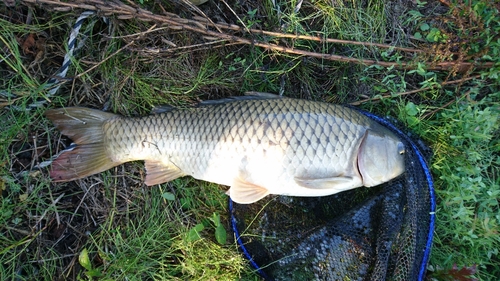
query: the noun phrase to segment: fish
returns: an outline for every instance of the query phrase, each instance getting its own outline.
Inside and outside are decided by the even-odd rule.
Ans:
[[[146,172],[145,185],[150,186],[165,183],[184,176],[228,186],[227,193],[234,202],[244,204],[256,202],[269,194],[306,197],[325,196],[363,186],[370,187],[389,181],[403,173],[405,169],[404,155],[405,146],[397,136],[385,127],[352,108],[336,104],[292,98],[242,97],[238,98],[202,102],[199,106],[184,109],[168,108],[163,112],[141,117],[126,117],[103,111],[82,107],[70,107],[46,110],[46,116],[62,134],[68,136],[75,144],[63,152],[51,163],[50,176],[53,182],[67,182],[99,173],[126,162],[144,160]]]

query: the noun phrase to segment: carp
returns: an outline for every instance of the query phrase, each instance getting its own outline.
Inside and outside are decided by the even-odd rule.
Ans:
[[[50,174],[54,182],[65,182],[89,176],[129,161],[144,160],[146,172],[145,184],[149,186],[163,183],[187,175],[203,180],[229,186],[228,194],[234,202],[245,204],[252,203],[270,194],[294,196],[325,196],[362,186],[370,187],[389,181],[405,171],[404,157],[405,147],[399,138],[388,129],[352,108],[334,104],[289,98],[237,98],[203,103],[197,107],[185,109],[171,108],[164,112],[143,117],[129,118],[97,110],[80,107],[72,107],[47,110],[46,115],[62,133],[72,139],[76,145],[64,151],[52,163]]]

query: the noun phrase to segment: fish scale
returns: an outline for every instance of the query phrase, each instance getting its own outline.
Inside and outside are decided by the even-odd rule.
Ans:
[[[388,130],[351,108],[326,103],[284,98],[269,99],[245,99],[205,104],[195,108],[183,109],[172,109],[163,113],[137,118],[128,118],[85,108],[72,108],[49,110],[46,114],[62,132],[72,138],[77,145],[76,149],[65,152],[53,163],[51,174],[54,181],[66,181],[87,176],[129,161],[144,160],[147,172],[146,185],[160,184],[188,174],[195,178],[230,186],[228,193],[235,202],[246,203],[254,202],[269,194],[277,194],[299,196],[324,196],[363,185],[370,186],[374,184],[363,178],[382,177],[384,182],[398,175],[404,170],[401,154],[401,142]],[[93,157],[101,165],[93,170],[83,165],[92,165]],[[388,165],[374,168],[380,160],[386,160]],[[96,134],[83,142],[78,136]],[[97,151],[93,154],[88,147]]]

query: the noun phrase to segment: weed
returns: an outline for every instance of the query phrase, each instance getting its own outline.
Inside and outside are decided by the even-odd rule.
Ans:
[[[445,260],[448,268],[454,263],[465,265],[479,264],[479,269],[485,276],[499,270],[492,270],[492,266],[498,264],[498,252],[500,248],[500,242],[497,231],[500,227],[499,204],[497,197],[500,191],[500,184],[497,177],[500,149],[493,139],[500,126],[499,120],[500,114],[500,109],[486,100],[482,100],[472,104],[459,103],[456,107],[443,111],[440,117],[449,121],[436,127],[434,133],[438,135],[438,139],[447,139],[447,145],[435,148],[437,157],[433,166],[436,176],[440,179],[437,191],[441,201],[440,208],[440,223],[436,229],[436,233],[442,245],[435,250],[434,263],[442,265]],[[497,93],[489,98],[499,97]],[[468,253],[462,256],[458,253]],[[458,167],[455,163],[462,163]],[[456,252],[456,256],[451,255]],[[436,263],[439,258],[440,262]]]

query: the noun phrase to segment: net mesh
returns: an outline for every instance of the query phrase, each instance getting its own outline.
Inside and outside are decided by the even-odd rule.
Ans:
[[[432,242],[435,206],[432,179],[425,159],[431,154],[426,148],[386,120],[366,112],[361,112],[397,133],[406,145],[406,171],[399,177],[387,183],[371,188],[363,187],[326,197],[308,198],[280,196],[269,196],[253,204],[243,205],[230,202],[232,226],[241,249],[262,277],[268,280],[423,280]]]

